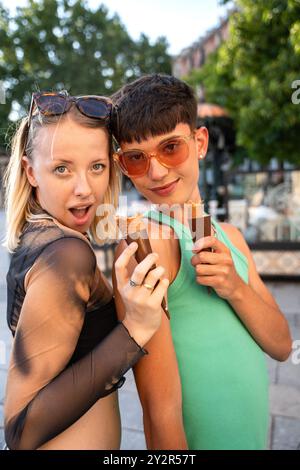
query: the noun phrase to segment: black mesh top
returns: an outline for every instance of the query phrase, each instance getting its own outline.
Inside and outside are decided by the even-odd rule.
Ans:
[[[111,286],[98,269],[95,255],[87,238],[83,235],[60,224],[55,220],[45,218],[25,225],[17,250],[13,254],[7,277],[7,320],[14,337],[13,346],[8,376],[5,404],[5,436],[9,449],[35,449],[67,428],[83,415],[98,399],[107,395],[121,386],[125,379],[121,376],[146,353],[130,336],[123,324],[117,321]]]

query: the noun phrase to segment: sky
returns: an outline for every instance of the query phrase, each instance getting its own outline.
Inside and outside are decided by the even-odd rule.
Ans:
[[[98,7],[101,3],[105,4],[111,15],[117,12],[131,37],[136,40],[143,31],[153,42],[160,36],[164,36],[168,39],[169,47],[168,52],[174,55],[179,54],[182,49],[189,46],[198,39],[205,34],[207,30],[218,25],[220,21],[226,14],[228,7],[220,6],[218,0],[103,0],[87,0],[88,5],[93,9]],[[27,0],[0,0],[5,7],[14,10],[16,6],[22,6],[27,4]]]

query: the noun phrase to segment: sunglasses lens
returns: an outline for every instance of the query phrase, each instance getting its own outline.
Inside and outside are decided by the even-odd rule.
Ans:
[[[49,115],[57,115],[62,114],[66,111],[68,102],[64,96],[47,94],[42,94],[36,99],[36,103],[39,110],[42,114]]]
[[[160,145],[158,153],[158,157],[161,163],[170,168],[175,167],[179,165],[185,161],[188,157],[189,153],[189,147],[185,139],[181,138],[176,138],[165,142]]]
[[[87,98],[79,98],[77,102],[77,105],[82,113],[89,117],[101,119],[105,119],[110,116],[111,105],[103,100],[101,100],[89,97],[85,97]]]
[[[132,152],[128,151],[121,154],[119,159],[121,168],[130,176],[136,177],[144,175],[147,170],[147,156],[143,152],[133,151]]]
[[[163,165],[168,168],[173,168],[186,161],[189,155],[189,147],[185,138],[177,137],[162,143],[158,148],[156,156],[157,160]],[[130,151],[124,152],[119,155],[119,161],[122,171],[130,177],[139,177],[145,175],[148,170],[149,159],[152,158],[142,151],[136,151]]]

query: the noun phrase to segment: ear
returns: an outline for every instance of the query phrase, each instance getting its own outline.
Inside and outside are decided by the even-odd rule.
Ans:
[[[38,184],[35,178],[34,174],[34,170],[31,162],[28,158],[28,157],[24,155],[22,158],[22,165],[26,174],[28,180],[31,185],[31,186],[36,187],[38,186]]]
[[[208,131],[206,127],[201,127],[195,131],[195,136],[196,140],[197,150],[198,159],[204,159],[206,155],[208,147],[209,140],[209,136]]]

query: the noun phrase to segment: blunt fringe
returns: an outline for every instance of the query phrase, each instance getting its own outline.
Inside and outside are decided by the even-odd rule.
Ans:
[[[130,143],[134,141],[140,142],[145,139],[170,132],[180,123],[187,123],[193,131],[196,127],[197,111],[197,102],[192,88],[184,82],[172,76],[160,74],[146,75],[123,87],[111,97],[115,106],[115,109],[112,122],[112,128],[113,134],[119,143]]]

